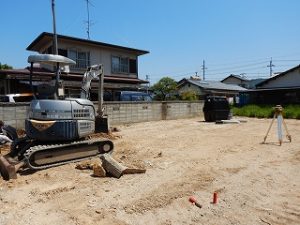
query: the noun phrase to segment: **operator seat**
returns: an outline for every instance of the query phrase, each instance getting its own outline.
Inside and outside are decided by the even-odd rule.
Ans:
[[[38,96],[40,99],[44,99],[53,98],[55,94],[56,90],[56,87],[54,86],[52,86],[48,84],[44,83],[45,84],[41,84],[37,86],[37,90]]]

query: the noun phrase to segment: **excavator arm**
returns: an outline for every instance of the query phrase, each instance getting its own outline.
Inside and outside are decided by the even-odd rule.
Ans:
[[[101,64],[97,65],[94,65],[88,68],[84,74],[83,81],[82,80],[81,94],[80,98],[84,99],[88,99],[89,97],[91,85],[91,81],[94,79],[100,79],[100,76],[103,76],[103,65]]]

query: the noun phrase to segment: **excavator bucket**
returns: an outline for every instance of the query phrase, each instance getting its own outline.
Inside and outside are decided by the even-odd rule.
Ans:
[[[4,180],[17,179],[17,173],[16,175],[17,170],[16,166],[11,164],[4,156],[0,156],[0,171],[2,176]]]

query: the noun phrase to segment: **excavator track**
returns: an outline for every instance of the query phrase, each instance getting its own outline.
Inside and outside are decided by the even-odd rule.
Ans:
[[[25,163],[27,167],[34,170],[38,170],[58,166],[72,162],[76,162],[93,157],[99,155],[107,153],[111,153],[113,150],[113,144],[110,140],[106,139],[89,139],[91,140],[76,141],[68,143],[57,144],[45,145],[40,145],[34,146],[28,149],[24,154]]]
[[[67,143],[49,144],[45,144],[37,145],[30,147],[24,152],[24,156],[20,161],[10,157],[10,155],[0,156],[0,172],[4,180],[15,179],[17,178],[17,171],[22,167],[37,170],[45,169],[62,165],[69,163],[76,162],[96,156],[104,154],[108,154],[112,153],[114,145],[109,139],[103,139],[96,138],[88,140],[76,141]]]

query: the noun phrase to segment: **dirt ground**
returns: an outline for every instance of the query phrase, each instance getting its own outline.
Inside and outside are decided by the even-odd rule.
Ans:
[[[121,137],[114,140],[115,146],[114,158],[127,164],[144,165],[147,170],[145,174],[135,174],[125,175],[118,179],[110,177],[96,178],[91,176],[92,170],[76,170],[74,163],[25,175],[18,175],[18,180],[6,181],[0,180],[0,225],[32,224],[71,224],[118,224],[154,225],[185,224],[234,224],[265,225],[300,224],[300,120],[286,120],[289,131],[292,136],[292,143],[285,141],[282,146],[278,146],[275,123],[265,145],[261,143],[271,121],[267,119],[246,119],[247,123],[233,124],[222,124],[206,123],[200,118],[141,123],[117,127],[121,130],[115,134]],[[192,194],[203,207],[199,208],[187,201]],[[213,192],[218,192],[218,204],[212,204]]]

